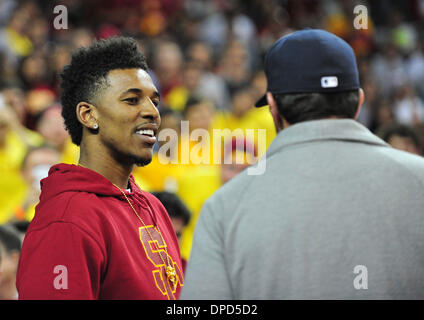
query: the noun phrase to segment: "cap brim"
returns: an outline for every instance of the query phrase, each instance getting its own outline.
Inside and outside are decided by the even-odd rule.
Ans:
[[[266,99],[266,94],[264,94],[260,99],[256,101],[255,106],[256,107],[262,107],[268,105],[267,98]]]

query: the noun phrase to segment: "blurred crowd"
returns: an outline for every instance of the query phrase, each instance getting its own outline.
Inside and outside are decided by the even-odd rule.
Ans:
[[[133,174],[142,189],[154,192],[165,192],[161,199],[173,199],[168,208],[181,241],[182,258],[189,259],[193,229],[203,202],[222,185],[262,155],[276,134],[273,122],[267,108],[256,109],[252,106],[266,89],[266,80],[262,69],[265,52],[275,40],[293,31],[307,27],[326,29],[348,41],[356,53],[361,82],[366,98],[358,120],[394,147],[417,154],[423,155],[424,121],[424,0],[393,1],[389,0],[358,1],[352,0],[129,0],[83,0],[37,1],[0,0],[0,223],[22,235],[25,231],[25,222],[31,221],[40,192],[40,180],[47,176],[50,166],[60,162],[77,164],[80,150],[72,144],[63,124],[59,94],[60,71],[70,60],[72,50],[89,44],[94,40],[119,35],[135,37],[147,59],[150,74],[161,95],[160,111],[162,120],[161,130],[172,129],[180,135],[177,141],[161,141],[169,150],[167,162],[156,152],[151,164],[143,168],[135,168]],[[187,143],[192,154],[211,159],[216,150],[204,137],[194,142],[190,135],[196,135],[196,128],[211,133],[216,129],[241,129],[240,134],[234,134],[220,147],[221,160],[241,157],[244,161],[219,161],[223,164],[200,164],[191,157],[184,162],[181,146]],[[354,6],[364,4],[368,10],[367,29],[354,29]],[[67,29],[55,29],[53,22],[55,18],[54,7],[60,4],[67,8]],[[0,236],[0,252],[7,257],[9,247],[17,249]],[[265,129],[266,135],[249,137],[245,134],[248,129]],[[182,134],[182,120],[188,121],[189,135]],[[0,275],[0,294],[7,278]],[[182,202],[183,208],[170,194],[176,195]],[[14,298],[13,293],[0,298]]]

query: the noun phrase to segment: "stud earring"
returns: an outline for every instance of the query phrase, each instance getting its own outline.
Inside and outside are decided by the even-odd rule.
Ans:
[[[97,130],[99,127],[97,123],[96,122],[93,126],[93,129]]]

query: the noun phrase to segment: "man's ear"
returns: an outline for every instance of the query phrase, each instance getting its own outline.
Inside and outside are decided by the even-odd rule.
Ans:
[[[357,108],[356,113],[354,117],[355,121],[359,115],[360,111],[364,101],[365,97],[364,92],[362,88],[359,88],[359,99]]]
[[[282,117],[279,113],[277,105],[273,96],[270,92],[267,92],[266,94],[267,100],[270,110],[271,114],[273,118],[277,133],[284,128],[284,125]]]
[[[96,130],[98,128],[97,117],[97,108],[93,105],[89,103],[85,102],[79,102],[76,108],[76,114],[78,119],[81,124],[87,128],[92,130]]]

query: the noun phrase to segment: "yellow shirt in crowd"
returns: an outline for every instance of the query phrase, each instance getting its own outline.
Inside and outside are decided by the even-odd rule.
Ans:
[[[21,173],[21,168],[22,162],[26,154],[28,147],[22,140],[17,133],[13,131],[9,131],[6,135],[6,142],[4,148],[0,148],[0,220],[0,224],[6,223],[13,215],[14,209],[20,205],[26,193],[26,184]],[[37,146],[41,145],[43,141],[40,135],[32,131],[25,129],[24,132],[29,143],[33,146]]]

